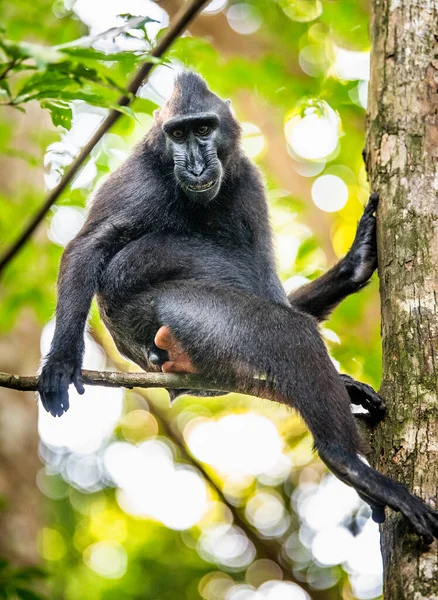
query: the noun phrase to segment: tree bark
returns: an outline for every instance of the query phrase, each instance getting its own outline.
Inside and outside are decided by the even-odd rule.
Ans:
[[[438,171],[438,0],[373,0],[371,12],[371,76],[369,94],[367,150],[367,165],[372,189],[380,194],[378,217],[379,268],[382,306],[383,378],[381,393],[387,400],[388,414],[373,436],[374,463],[380,470],[405,483],[418,495],[438,509]],[[405,521],[393,512],[382,527],[382,550],[384,565],[384,600],[438,600],[438,563],[436,542],[429,550],[409,531]]]

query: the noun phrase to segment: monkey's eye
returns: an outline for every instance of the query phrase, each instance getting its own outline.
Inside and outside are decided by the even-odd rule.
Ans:
[[[183,138],[184,137],[184,133],[182,130],[178,129],[174,130],[173,130],[171,134],[173,138],[178,139],[178,140]]]
[[[199,125],[196,129],[196,134],[201,136],[205,136],[209,134],[211,130],[211,128],[207,125]]]

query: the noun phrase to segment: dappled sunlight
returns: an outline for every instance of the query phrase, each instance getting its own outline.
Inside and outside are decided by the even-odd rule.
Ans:
[[[247,566],[254,560],[256,553],[254,546],[242,530],[238,527],[228,524],[217,523],[205,527],[199,540],[198,547],[199,554],[206,560],[217,563],[229,568],[239,570]]]
[[[321,0],[280,0],[279,4],[282,8],[284,12],[291,20],[304,23],[306,22],[310,22],[318,18],[323,13],[323,5]]]
[[[189,467],[175,465],[169,447],[161,440],[151,440],[135,446],[122,442],[115,442],[109,445],[105,452],[104,459],[106,468],[110,476],[119,489],[117,496],[120,505],[128,514],[156,519],[168,527],[178,530],[188,529],[199,522],[208,508],[208,499],[205,483],[195,470]]]
[[[224,600],[311,600],[309,595],[301,588],[296,584],[291,582],[275,581],[268,581],[256,589],[251,586],[244,584],[240,584],[236,585],[227,592]]]
[[[233,4],[226,12],[228,22],[231,28],[238,33],[245,35],[253,34],[261,28],[263,21],[263,16],[261,11],[255,6],[249,3],[245,3],[241,3]]]
[[[278,461],[283,459],[282,441],[274,424],[264,416],[251,412],[241,414],[232,414],[222,417],[218,420],[201,418],[193,420],[184,430],[184,435],[191,452],[200,460],[213,466],[220,472],[225,475],[243,476],[250,475],[256,476],[274,469]]]
[[[326,158],[334,154],[338,145],[340,133],[340,119],[338,114],[323,100],[314,105],[310,105],[304,109],[303,115],[295,115],[288,119],[285,125],[285,135],[287,142],[298,156],[304,159],[318,161]]]
[[[85,218],[85,211],[78,207],[63,206],[59,207],[54,207],[54,215],[50,223],[49,238],[55,243],[64,247],[75,237],[84,224]]]
[[[322,175],[314,181],[311,192],[313,201],[317,207],[326,212],[335,212],[340,210],[344,207],[348,200],[348,188],[344,181],[335,175],[326,174],[328,175]]]
[[[259,127],[252,123],[245,122],[241,123],[242,129],[242,146],[244,151],[249,158],[254,158],[258,156],[263,150],[265,146],[265,139]]]
[[[84,562],[95,572],[102,577],[113,579],[117,579],[123,576],[126,572],[128,560],[126,551],[122,545],[113,541],[102,541],[88,547],[84,552]]]

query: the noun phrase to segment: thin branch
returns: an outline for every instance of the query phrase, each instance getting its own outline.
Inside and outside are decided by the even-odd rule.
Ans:
[[[49,194],[45,202],[18,238],[5,253],[0,260],[0,273],[21,249],[36,229],[47,213],[76,175],[91,152],[104,135],[118,120],[123,114],[119,111],[114,109],[109,112],[107,116],[66,172],[59,183]],[[185,4],[177,14],[164,35],[150,53],[154,58],[160,58],[177,38],[182,34],[193,19],[210,0],[193,0],[189,3]],[[117,102],[118,106],[129,106],[138,90],[155,65],[154,63],[145,62],[139,69],[127,86],[128,96],[121,96]]]
[[[222,391],[225,393],[237,391],[234,387],[198,375],[184,374],[167,374],[159,372],[129,373],[125,373],[102,371],[81,370],[84,383],[88,385],[110,387],[124,387],[130,389],[135,387],[144,388],[187,389],[193,390]],[[20,376],[0,372],[0,387],[4,387],[21,391],[37,391],[39,376]]]

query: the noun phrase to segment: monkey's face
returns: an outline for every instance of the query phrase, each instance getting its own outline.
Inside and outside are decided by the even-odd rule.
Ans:
[[[214,113],[203,112],[185,116],[172,117],[163,124],[163,130],[166,136],[167,147],[173,159],[176,181],[187,197],[196,202],[207,203],[216,197],[220,189],[223,176],[223,167],[218,155],[218,149],[221,139],[221,135],[218,116]]]

